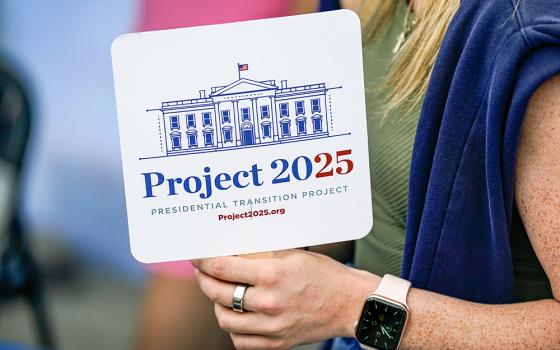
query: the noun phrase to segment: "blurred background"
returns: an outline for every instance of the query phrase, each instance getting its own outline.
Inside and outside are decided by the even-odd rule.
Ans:
[[[1,0],[0,5],[0,343],[0,349],[40,348],[41,344],[58,349],[129,349],[137,347],[139,322],[147,281],[155,271],[133,260],[129,249],[110,52],[111,41],[122,33],[210,24],[313,12],[318,7],[315,0],[118,0],[77,1],[65,0]]]

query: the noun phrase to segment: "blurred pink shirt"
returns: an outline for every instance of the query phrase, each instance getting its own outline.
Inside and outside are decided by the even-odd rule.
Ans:
[[[141,5],[139,31],[145,31],[176,28],[214,24],[265,18],[284,16],[291,14],[293,3],[289,0],[142,0]]]
[[[283,16],[290,15],[293,4],[290,0],[141,0],[139,31],[147,31],[205,25],[240,21]],[[149,269],[154,272],[166,274],[170,276],[190,279],[194,279],[194,268],[189,261],[179,261],[164,263],[150,264]]]

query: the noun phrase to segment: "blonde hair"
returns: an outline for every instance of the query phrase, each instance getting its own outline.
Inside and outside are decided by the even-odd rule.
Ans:
[[[427,89],[429,80],[441,43],[449,25],[460,4],[460,0],[424,0],[421,6],[415,6],[414,13],[415,23],[405,42],[396,55],[382,87],[385,92],[385,115],[393,110],[404,108],[404,110],[410,111],[419,106],[422,101]],[[393,19],[401,4],[399,0],[363,0],[360,12],[364,40],[366,44],[382,32]]]

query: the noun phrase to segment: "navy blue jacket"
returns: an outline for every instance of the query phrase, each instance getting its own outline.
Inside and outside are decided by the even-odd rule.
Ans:
[[[515,283],[509,237],[512,214],[516,152],[523,120],[530,97],[543,82],[560,72],[560,2],[556,0],[520,0],[517,10],[513,9],[517,0],[463,0],[442,44],[421,111],[411,162],[407,226],[402,274],[417,287],[468,300],[487,303],[506,303],[515,301]]]
[[[417,287],[468,300],[487,303],[506,303],[515,301],[514,275],[509,237],[512,216],[516,151],[523,120],[528,102],[534,91],[546,80],[560,72],[560,2],[556,0],[521,0],[515,11],[516,0],[463,0],[441,46],[422,108],[414,145],[411,167],[407,224],[402,275]],[[337,0],[322,0],[321,10],[331,10],[338,7]]]

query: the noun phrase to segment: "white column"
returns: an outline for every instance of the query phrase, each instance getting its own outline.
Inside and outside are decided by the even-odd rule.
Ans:
[[[271,119],[272,129],[273,139],[274,141],[278,141],[279,137],[277,116],[277,112],[275,96],[269,96],[270,102]]]
[[[213,126],[215,130],[216,144],[217,148],[222,148],[223,146],[222,133],[222,125],[220,111],[219,106],[219,102],[215,102],[214,105],[214,113],[215,117],[214,120],[214,124]]]
[[[255,144],[259,144],[261,143],[260,132],[260,118],[257,112],[257,108],[256,99],[252,97],[251,101],[251,105],[253,116],[254,124],[255,140]]]
[[[321,107],[321,111],[320,113],[323,117],[323,132],[327,132],[330,135],[332,131],[330,128],[331,127],[330,122],[332,115],[329,115],[330,109],[328,103],[327,97],[327,93],[325,92],[320,100],[323,104]]]
[[[237,101],[233,101],[233,118],[232,118],[234,126],[234,137],[235,145],[238,146],[241,144],[241,138],[240,140],[241,131],[240,129],[241,125],[238,108],[238,101],[236,100]]]

